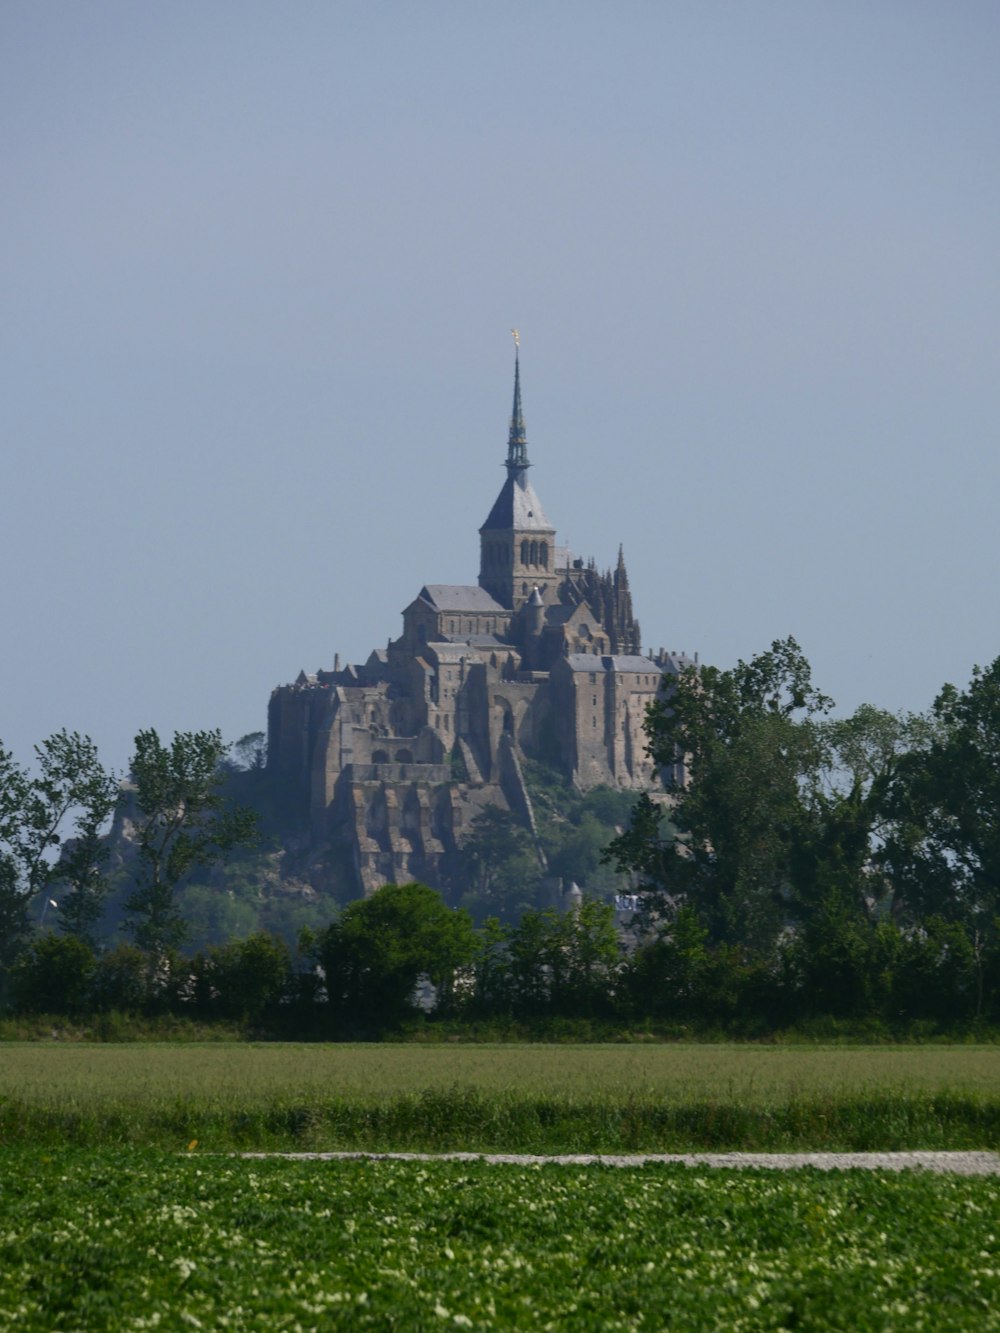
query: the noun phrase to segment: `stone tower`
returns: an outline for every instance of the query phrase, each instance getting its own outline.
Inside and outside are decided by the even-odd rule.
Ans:
[[[480,532],[481,554],[478,584],[505,608],[516,611],[527,601],[536,586],[544,603],[550,605],[555,601],[560,578],[555,566],[555,529],[548,519],[527,475],[530,464],[527,453],[525,425],[522,411],[518,352],[515,346],[514,396],[506,462],[507,478]]]

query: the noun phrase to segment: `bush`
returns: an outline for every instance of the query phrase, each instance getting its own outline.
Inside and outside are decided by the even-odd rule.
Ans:
[[[15,1007],[22,1012],[73,1015],[86,1011],[91,1006],[91,985],[95,969],[95,959],[91,947],[76,937],[48,933],[34,940],[15,965],[12,972],[12,990]]]

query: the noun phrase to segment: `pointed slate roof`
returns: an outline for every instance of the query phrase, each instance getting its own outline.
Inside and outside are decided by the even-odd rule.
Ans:
[[[519,358],[516,350],[513,408],[509,432],[506,466],[508,476],[480,532],[495,530],[539,531],[554,532],[553,526],[544,513],[539,499],[527,477],[528,461],[525,426],[521,404],[519,369]]]
[[[517,530],[554,532],[554,527],[545,514],[539,500],[524,471],[510,475],[501,490],[480,532],[492,530]]]

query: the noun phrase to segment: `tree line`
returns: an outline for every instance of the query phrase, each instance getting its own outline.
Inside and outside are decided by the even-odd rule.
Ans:
[[[138,732],[127,781],[102,766],[91,739],[63,729],[35,747],[35,771],[24,768],[0,742],[0,1000],[6,998],[26,954],[85,958],[96,954],[96,932],[111,886],[108,864],[112,849],[108,826],[115,815],[125,823],[134,858],[130,871],[131,889],[125,900],[125,929],[150,973],[185,940],[185,923],[177,903],[177,889],[195,868],[208,866],[256,837],[257,816],[249,809],[229,806],[222,793],[222,764],[228,749],[218,731],[180,732],[165,744],[153,728]],[[51,907],[61,934],[38,939]]]
[[[894,714],[865,705],[846,719],[830,718],[831,701],[813,685],[809,663],[791,637],[730,670],[688,668],[651,710],[646,726],[651,754],[666,776],[668,810],[642,797],[628,829],[608,848],[615,865],[636,877],[653,931],[643,962],[650,980],[650,1005],[676,1003],[676,977],[688,976],[689,995],[719,1012],[742,1010],[786,1021],[797,1013],[880,1019],[997,1020],[1000,957],[1000,660],[974,672],[966,690],[946,684],[926,714]]]
[[[729,670],[690,667],[673,680],[646,719],[650,752],[663,776],[663,791],[642,796],[603,854],[608,869],[626,877],[635,911],[624,914],[595,897],[566,912],[529,906],[513,879],[500,887],[520,909],[505,920],[452,907],[426,885],[391,885],[342,909],[333,923],[302,935],[297,949],[261,932],[184,957],[176,891],[194,866],[208,864],[253,838],[253,815],[225,803],[218,774],[225,749],[218,733],[181,733],[167,746],[151,731],[137,737],[124,810],[137,851],[125,922],[131,941],[100,953],[92,933],[107,886],[106,824],[119,799],[117,779],[103,772],[88,739],[62,732],[39,747],[34,777],[0,747],[0,927],[8,1003],[27,1010],[81,1014],[111,1009],[222,1018],[332,1036],[389,1031],[426,1009],[435,1021],[700,1026],[759,1033],[816,1019],[888,1026],[994,1024],[1000,1020],[1000,662],[974,672],[966,689],[946,685],[925,715],[893,714],[865,705],[848,718],[835,718],[795,640],[787,639]],[[476,831],[469,855],[479,872],[479,904],[493,894],[489,849],[511,831],[487,819]],[[588,812],[560,844],[566,856],[592,853]],[[40,930],[48,895],[60,887],[59,933]],[[67,820],[73,836],[57,845]]]

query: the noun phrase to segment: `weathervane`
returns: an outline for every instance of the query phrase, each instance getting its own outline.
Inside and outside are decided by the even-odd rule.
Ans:
[[[515,347],[519,349],[520,342],[518,329],[512,328],[510,331],[514,341]]]

